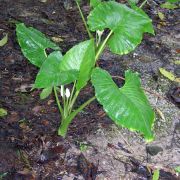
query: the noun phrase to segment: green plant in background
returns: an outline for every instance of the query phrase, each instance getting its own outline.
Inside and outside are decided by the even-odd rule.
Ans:
[[[88,145],[82,142],[79,143],[80,151],[82,152],[86,151],[88,149]]]
[[[159,169],[157,169],[153,171],[153,175],[152,180],[159,180],[160,174],[160,173]]]
[[[8,174],[8,172],[4,172],[6,173],[0,173],[0,180],[3,180]]]
[[[3,117],[7,115],[8,114],[6,109],[0,108],[0,117]]]
[[[131,7],[112,1],[105,2],[98,0],[92,0],[90,2],[92,10],[89,15],[86,22],[82,12],[78,0],[76,2],[90,39],[79,43],[73,47],[64,55],[61,54],[59,47],[48,39],[39,31],[31,27],[26,27],[23,23],[17,24],[16,32],[18,40],[24,55],[30,62],[40,68],[35,81],[34,88],[43,89],[40,96],[42,100],[50,95],[54,90],[56,100],[61,116],[61,122],[58,131],[58,135],[65,137],[67,132],[68,126],[77,114],[93,101],[97,99],[111,119],[118,125],[125,127],[133,131],[138,131],[143,134],[147,141],[151,141],[153,138],[152,127],[155,119],[155,115],[141,87],[140,79],[138,73],[134,73],[128,69],[125,73],[125,82],[124,86],[120,88],[116,85],[111,76],[108,72],[96,66],[98,60],[104,49],[107,47],[114,53],[120,55],[127,54],[135,49],[141,42],[144,32],[154,34],[154,32],[151,20],[142,9],[138,7],[132,2],[130,3]],[[81,90],[86,86],[90,80],[95,89],[95,95],[75,110],[74,105],[78,97]],[[51,54],[47,55],[46,50],[48,48],[54,50]]]
[[[174,168],[175,172],[180,173],[180,166],[178,166]]]

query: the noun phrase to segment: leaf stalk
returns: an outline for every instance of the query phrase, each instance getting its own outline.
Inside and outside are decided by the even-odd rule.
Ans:
[[[87,32],[90,39],[94,37],[93,36],[89,30],[89,29],[86,22],[85,18],[81,9],[78,1],[76,0],[75,1],[76,3],[80,14],[85,27]]]
[[[95,61],[97,61],[100,55],[104,49],[106,45],[106,44],[113,32],[112,30],[111,30],[106,38],[100,46],[97,52],[95,57]]]
[[[76,115],[83,109],[93,101],[97,98],[95,96],[91,98],[83,104],[77,109],[73,112],[63,121],[62,122],[58,130],[58,135],[63,136],[61,137],[65,137],[66,136],[69,125]]]
[[[63,120],[64,118],[64,116],[62,107],[61,107],[59,99],[57,93],[56,87],[54,85],[54,89],[53,87],[54,91],[56,102],[58,106],[58,108],[62,117]]]

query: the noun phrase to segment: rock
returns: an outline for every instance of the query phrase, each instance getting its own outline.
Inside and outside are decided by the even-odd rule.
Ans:
[[[174,130],[175,128],[175,132],[176,131],[180,132],[180,123],[176,123],[175,126]]]
[[[48,162],[53,160],[57,160],[58,158],[57,154],[51,152],[51,151],[46,150],[44,151],[40,154],[40,156],[38,162],[39,163],[43,164],[48,163]]]
[[[174,87],[170,89],[168,93],[168,95],[171,99],[173,103],[175,103],[179,108],[180,106],[180,87]]]
[[[32,111],[34,115],[38,115],[42,110],[43,107],[38,105],[36,106],[32,109]]]
[[[164,150],[160,147],[158,146],[147,146],[146,149],[147,153],[148,153],[152,156],[154,156],[158,154],[160,152]]]
[[[180,66],[176,67],[174,71],[177,77],[178,76],[179,78],[180,74],[180,67],[178,67]]]

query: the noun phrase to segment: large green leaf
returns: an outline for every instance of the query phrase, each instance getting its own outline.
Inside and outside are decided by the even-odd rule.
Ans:
[[[93,66],[94,66],[95,60],[95,59],[94,40],[92,39],[80,43],[72,48],[67,52],[63,58],[61,63],[60,64],[60,71],[66,71],[75,70],[79,72],[79,73],[76,80],[78,80],[76,87],[79,91],[86,83],[90,77],[90,72]]]
[[[155,117],[154,111],[152,109],[141,87],[140,80],[137,73],[134,73],[130,71],[125,71],[125,85],[119,89],[112,79],[108,72],[99,68],[95,68],[92,73],[92,82],[95,88],[96,96],[98,100],[103,106],[104,109],[113,121],[117,124],[127,128],[133,131],[135,130],[140,132],[144,134],[145,139],[149,141],[153,139],[153,134],[151,130]]]
[[[90,5],[91,7],[95,7],[101,3],[101,0],[90,0]]]
[[[88,40],[83,42],[82,42],[77,45],[76,45],[69,50],[64,56],[61,63],[60,68],[60,69],[64,71],[66,70],[70,70],[74,69],[79,70],[81,65],[81,63],[85,57],[86,53],[89,49],[88,49],[93,40]]]
[[[139,1],[140,0],[128,0],[129,3],[137,4]]]
[[[92,68],[94,65],[94,59],[95,54],[94,49],[94,42],[93,40],[89,40],[80,43],[72,48],[62,57],[62,55],[58,52],[51,53],[43,64],[36,78],[35,84],[35,88],[44,88],[66,84],[68,84],[76,80],[78,80],[77,85],[77,89],[79,89],[83,87],[86,83],[90,76],[90,72]]]
[[[165,0],[171,3],[173,3],[180,2],[180,0]]]
[[[99,30],[101,31],[107,28],[111,30],[112,30],[113,34],[110,38],[108,42],[108,46],[109,46],[111,51],[118,54],[126,54],[135,49],[136,46],[140,43],[142,39],[143,33],[148,32],[152,34],[154,34],[154,32],[152,24],[152,20],[141,10],[139,8],[133,9],[128,8],[127,6],[119,3],[110,1],[111,2],[103,2],[98,5],[90,14],[88,18],[88,24],[90,28],[91,31],[95,31]]]
[[[80,66],[78,79],[77,80],[76,89],[79,90],[84,87],[87,83],[87,82],[90,78],[91,72],[92,70],[95,65],[95,53],[94,40],[90,40],[88,44],[87,48],[85,52]]]
[[[60,48],[55,44],[45,37],[45,35],[39,31],[31,27],[27,27],[22,23],[16,25],[16,30],[18,41],[21,47],[21,49],[25,57],[33,64],[39,67],[41,67],[42,64],[46,58],[45,48],[50,48],[54,50],[59,50]]]
[[[60,84],[64,84],[69,83],[73,81],[77,78],[77,74],[78,74],[77,70],[68,70],[64,72],[65,71],[60,70],[60,64],[63,58],[60,52],[58,51],[54,51],[56,52],[51,53],[46,60],[42,65],[38,74],[35,81],[35,88],[47,88],[60,85]]]

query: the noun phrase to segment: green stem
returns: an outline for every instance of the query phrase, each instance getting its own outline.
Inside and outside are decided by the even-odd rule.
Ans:
[[[63,108],[64,114],[63,112],[64,115],[64,119],[67,115],[66,114],[66,105],[65,92],[64,85],[61,85],[61,94],[63,101]]]
[[[56,87],[54,85],[54,89],[53,87],[54,91],[56,102],[58,106],[58,108],[62,117],[63,120],[64,117],[63,110],[60,104],[60,103],[57,93]]]
[[[113,32],[112,30],[111,30],[108,35],[99,48],[97,52],[95,57],[95,61],[97,61],[100,55],[104,49],[106,44]]]
[[[144,0],[140,6],[138,7],[141,8],[147,3],[147,0]]]
[[[69,105],[69,112],[71,112],[74,104],[79,94],[79,90],[78,92],[77,90],[72,100]]]
[[[65,119],[68,115],[68,100],[65,96],[64,98],[65,99],[64,102],[64,117]]]
[[[70,96],[69,101],[69,105],[71,103],[73,95],[74,95],[74,91],[76,86],[76,82],[78,81],[75,81],[73,85],[73,86]]]
[[[93,36],[89,30],[89,29],[87,25],[86,21],[81,9],[79,4],[77,0],[76,1],[76,3],[79,11],[82,19],[85,27],[90,39],[94,37]]]
[[[61,137],[65,137],[66,136],[69,125],[76,115],[83,109],[93,101],[97,98],[95,96],[91,98],[83,104],[76,110],[69,115],[64,121],[62,121],[61,125],[58,130],[58,135],[63,136]]]
[[[70,96],[68,104],[68,113],[71,113],[71,110],[70,105],[72,104],[72,100],[74,93],[76,85],[76,80],[73,85],[73,86]]]

